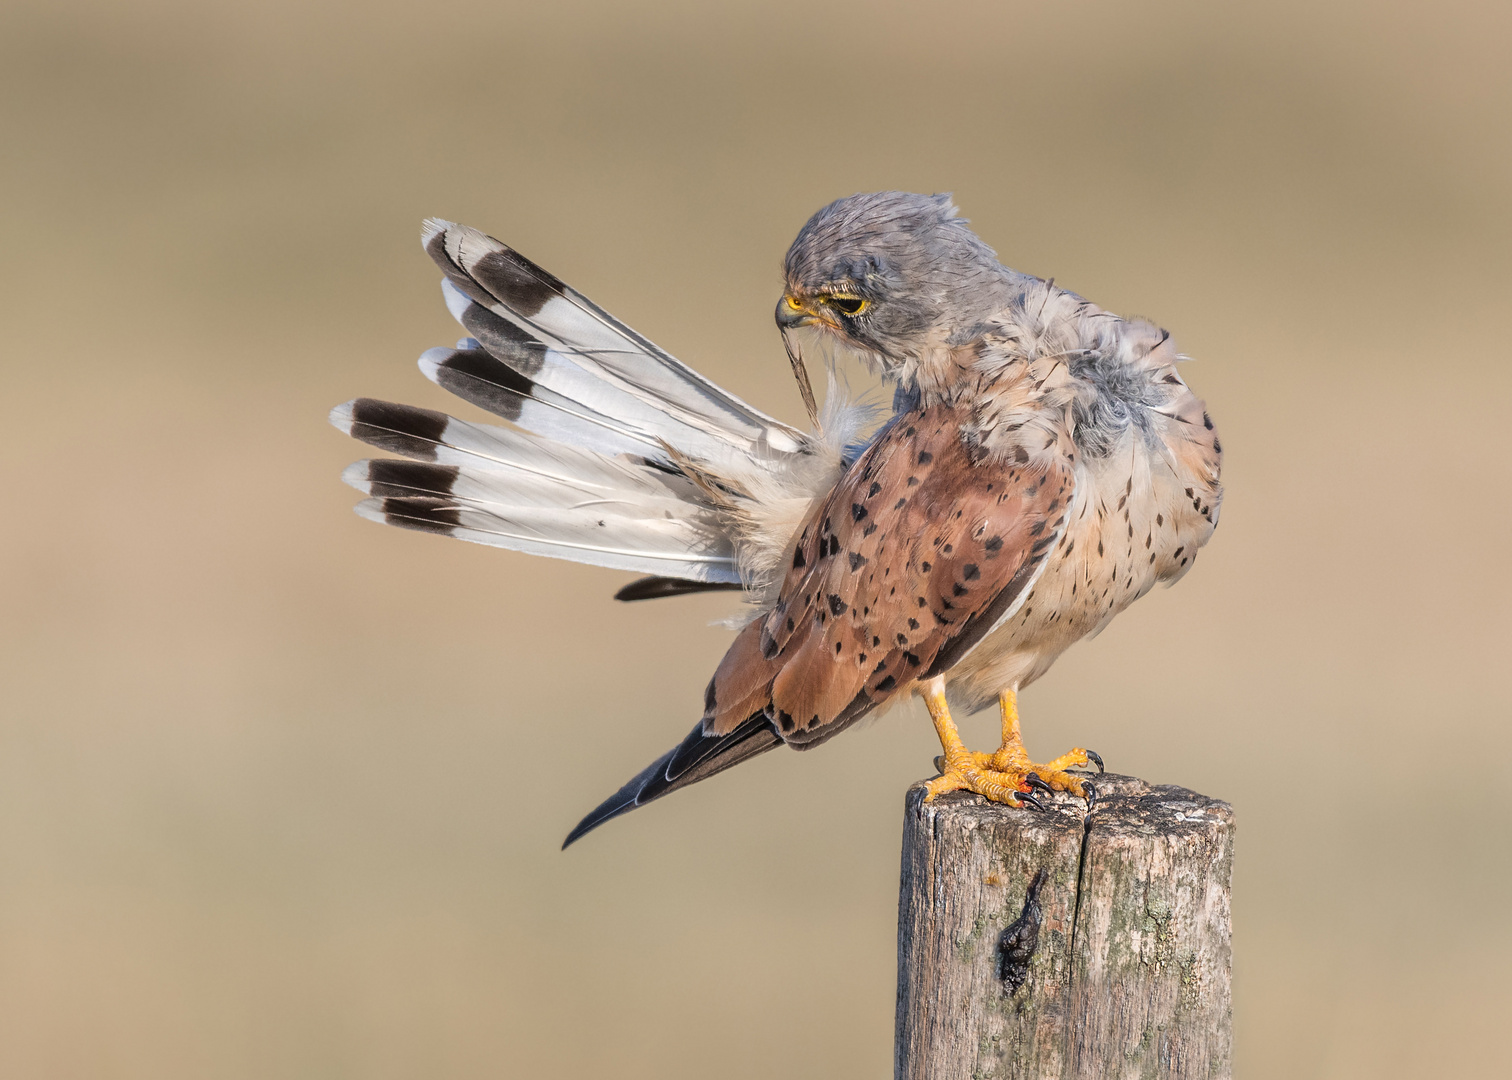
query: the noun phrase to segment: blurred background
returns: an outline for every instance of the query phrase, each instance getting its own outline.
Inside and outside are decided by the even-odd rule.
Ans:
[[[1234,886],[1236,1067],[1241,1078],[1496,1074],[1512,1009],[1512,719],[1508,296],[1512,281],[1512,12],[1496,3],[1032,4],[370,3],[6,2],[0,14],[0,688],[0,1074],[9,1077],[880,1077],[891,1070],[897,872],[903,793],[938,751],[922,708],[914,704],[811,755],[776,753],[557,849],[580,815],[688,731],[725,643],[729,596],[616,605],[622,575],[373,526],[353,516],[339,469],[364,451],[325,424],[330,406],[362,393],[475,414],[421,378],[414,357],[457,336],[417,237],[427,214],[472,223],[516,246],[719,382],[793,422],[803,415],[771,320],[783,250],[809,214],[832,198],[874,188],[949,191],[1005,262],[1172,329],[1224,437],[1228,496],[1217,537],[1180,587],[1145,599],[1024,695],[1027,739],[1038,756],[1088,744],[1115,769],[1232,800],[1240,821]],[[967,736],[991,744],[996,721],[981,714]]]

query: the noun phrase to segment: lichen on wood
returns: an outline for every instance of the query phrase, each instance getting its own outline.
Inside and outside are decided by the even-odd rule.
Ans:
[[[1233,821],[1229,805],[1180,788],[1149,785],[1132,777],[1099,777],[1099,798],[1090,818],[1081,800],[1058,794],[1043,815],[994,804],[962,792],[925,804],[917,784],[908,794],[900,898],[896,1071],[899,1080],[1045,1078],[1228,1077],[1231,1050],[1229,906]],[[1013,979],[1004,979],[1003,932],[1017,925]],[[1039,918],[1032,948],[1026,948],[1024,920],[1034,908]],[[1030,890],[1038,874],[1044,883],[1030,904]]]

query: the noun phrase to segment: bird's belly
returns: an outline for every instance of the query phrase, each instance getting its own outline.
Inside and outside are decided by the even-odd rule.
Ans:
[[[1021,605],[964,657],[949,674],[953,697],[970,710],[990,704],[1002,690],[1022,688],[1044,674],[1061,654],[1075,642],[1099,632],[1110,620],[1161,581],[1171,582],[1182,576],[1213,529],[1212,515],[1183,495],[1186,478],[1178,475],[1140,442],[1132,441],[1113,455],[1089,465],[1080,464],[1066,529]]]

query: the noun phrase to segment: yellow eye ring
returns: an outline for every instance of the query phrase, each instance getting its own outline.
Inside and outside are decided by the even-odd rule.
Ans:
[[[827,298],[829,303],[847,316],[852,317],[859,315],[869,307],[870,301],[859,297],[843,295],[835,295]]]

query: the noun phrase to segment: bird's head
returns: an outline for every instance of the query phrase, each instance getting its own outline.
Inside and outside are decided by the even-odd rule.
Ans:
[[[798,328],[811,327],[879,369],[885,377],[909,381],[920,358],[944,345],[960,343],[983,320],[1000,309],[1011,275],[959,216],[949,196],[886,192],[856,195],[833,202],[812,216],[790,247],[785,260],[785,290],[775,314],[785,338]]]

